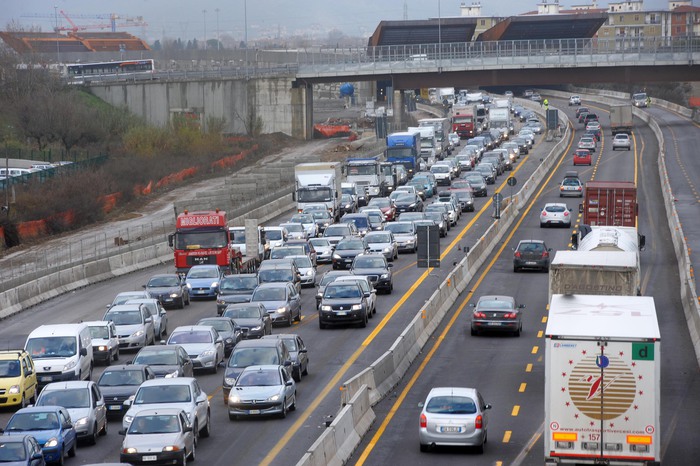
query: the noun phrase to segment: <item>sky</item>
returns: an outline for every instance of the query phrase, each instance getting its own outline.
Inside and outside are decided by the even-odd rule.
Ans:
[[[369,37],[381,20],[400,20],[404,18],[404,4],[408,19],[422,19],[460,15],[460,3],[471,4],[478,0],[295,0],[97,0],[1,0],[0,28],[4,29],[13,21],[25,26],[38,25],[42,31],[50,32],[56,24],[55,16],[58,11],[58,26],[69,26],[68,21],[59,14],[62,9],[78,25],[107,23],[108,21],[93,16],[115,14],[133,17],[142,16],[148,27],[121,29],[150,41],[165,38],[198,39],[215,38],[217,33],[230,35],[242,41],[247,17],[248,40],[271,34],[289,35],[316,32],[319,37],[325,37],[328,31],[335,28],[350,36]],[[483,16],[512,16],[537,9],[538,0],[480,0]],[[668,0],[644,0],[644,10],[659,10],[668,8]],[[590,0],[559,1],[563,8],[568,8],[573,4],[590,4]],[[598,1],[599,7],[607,7],[608,1]],[[700,0],[693,0],[696,7]],[[248,11],[244,15],[244,4]]]

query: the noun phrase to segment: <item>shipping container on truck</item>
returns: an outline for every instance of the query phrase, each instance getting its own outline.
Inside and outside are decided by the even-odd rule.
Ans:
[[[637,189],[634,183],[629,181],[590,181],[585,184],[585,191],[584,200],[579,209],[583,216],[583,224],[593,226],[613,226],[636,227],[638,211],[637,196]]]
[[[190,212],[186,210],[178,215],[176,219],[176,231],[168,236],[168,244],[174,251],[175,268],[178,273],[186,273],[193,265],[216,264],[227,270],[232,270],[240,259],[240,252],[236,253],[229,247],[230,237],[226,216],[226,212],[217,209],[213,211],[204,211]]]
[[[660,466],[660,375],[660,334],[654,300],[650,297],[590,295],[575,295],[569,296],[554,294],[551,299],[545,335],[545,390],[544,465],[604,464],[614,466]]]

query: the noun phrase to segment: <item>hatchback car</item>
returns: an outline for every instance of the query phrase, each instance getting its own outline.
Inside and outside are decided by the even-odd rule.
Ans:
[[[375,197],[370,200],[367,207],[375,207],[380,209],[386,221],[391,221],[395,220],[396,214],[396,209],[392,201],[387,197]]]
[[[195,460],[196,439],[193,427],[186,412],[176,408],[156,408],[142,410],[134,418],[128,429],[124,429],[119,432],[124,438],[120,452],[120,462],[130,464],[172,464],[185,465],[188,459]]]
[[[23,407],[35,401],[38,392],[37,377],[33,361],[29,353],[21,349],[16,350],[0,350],[0,391],[3,395],[0,399],[0,407],[5,407],[16,406]]]
[[[21,436],[30,435],[35,438],[38,444],[42,446],[42,453],[46,463],[62,463],[66,455],[73,458],[76,453],[77,435],[69,414],[65,407],[55,406],[29,407],[18,410],[9,420],[3,432],[3,436]]]
[[[512,333],[516,336],[520,336],[522,329],[522,318],[520,310],[526,306],[517,303],[513,297],[507,296],[497,296],[484,296],[480,297],[476,304],[469,305],[474,308],[471,319],[471,335],[478,335],[483,331],[506,332]]]
[[[337,224],[333,224],[326,228],[323,235],[324,238],[328,239],[332,246],[336,246],[340,240],[346,237],[354,236],[359,237],[359,233],[357,229],[353,223],[339,223]]]
[[[324,210],[314,210],[310,211],[305,208],[303,213],[311,214],[317,226],[318,234],[322,234],[328,226],[334,222],[332,215],[324,207]]]
[[[387,262],[387,259],[381,254],[373,253],[356,255],[350,270],[353,275],[363,276],[367,276],[375,289],[381,291],[391,294],[393,290],[393,275],[391,269],[394,265]]]
[[[370,251],[365,239],[355,238],[344,238],[337,243],[332,258],[332,267],[334,270],[339,269],[346,269],[350,267],[356,255]]]
[[[288,350],[292,360],[292,376],[296,382],[300,382],[303,376],[308,375],[308,367],[309,359],[307,349],[301,337],[297,334],[286,333],[282,334],[276,334],[263,337],[265,339],[278,339],[283,341]]]
[[[45,466],[45,463],[41,447],[35,438],[31,435],[19,435],[7,435],[0,437],[0,463],[7,466]]]
[[[160,345],[159,346],[147,347],[139,351],[132,362],[134,364],[147,365],[151,368],[158,378],[166,378],[189,377],[193,377],[193,364],[191,359],[185,350],[181,346],[177,345],[164,346]]]
[[[576,105],[581,105],[581,97],[578,95],[571,95],[569,98],[569,106]]]
[[[133,291],[121,292],[117,294],[112,303],[107,305],[107,309],[115,305],[121,304],[125,304],[128,300],[137,299],[149,298],[150,297],[148,292],[144,290],[139,291]]]
[[[631,141],[629,135],[626,133],[617,133],[614,138],[612,144],[612,150],[622,149],[631,150]]]
[[[518,272],[525,268],[529,268],[538,269],[544,272],[548,272],[549,268],[551,249],[547,247],[543,240],[523,240],[518,243],[517,248],[514,248],[513,267],[514,272]]]
[[[166,311],[158,299],[151,298],[143,299],[135,299],[127,301],[125,304],[138,304],[143,306],[150,314],[153,320],[155,334],[156,338],[165,337],[167,333],[168,316]]]
[[[306,230],[302,224],[298,223],[283,223],[279,225],[279,226],[285,229],[287,233],[289,239],[300,239],[307,240],[309,237]]]
[[[476,447],[478,453],[483,453],[488,435],[488,417],[487,410],[491,409],[491,405],[485,403],[480,393],[475,388],[453,387],[436,387],[431,389],[424,402],[419,404],[422,409],[419,419],[419,434],[420,450],[424,452],[437,446],[471,446]]]
[[[591,110],[587,107],[584,107],[582,106],[577,108],[575,114],[575,118],[578,120],[581,114],[586,113],[587,113]]]
[[[299,213],[295,214],[290,218],[289,223],[300,223],[306,231],[308,238],[312,238],[317,236],[319,231],[317,223],[315,221],[314,216],[310,214]]]
[[[266,310],[273,324],[280,322],[291,328],[293,321],[301,322],[301,296],[291,282],[275,282],[273,283],[263,283],[256,288],[251,298],[251,303],[261,303]]]
[[[576,149],[573,155],[573,166],[580,165],[592,165],[592,159],[591,152],[587,149]]]
[[[113,416],[117,416],[121,417],[127,410],[123,404],[126,400],[135,394],[139,387],[144,381],[156,378],[156,374],[150,366],[140,364],[117,365],[106,369],[98,379],[97,384],[105,399],[105,403],[108,417]]]
[[[140,304],[124,304],[111,307],[103,317],[102,321],[112,321],[115,325],[119,341],[119,346],[120,350],[134,349],[140,349],[155,342],[155,330],[152,317],[148,311]]]
[[[568,228],[571,226],[571,210],[565,203],[547,203],[542,209],[540,215],[540,228],[551,226],[562,226]]]
[[[578,149],[586,149],[592,152],[596,152],[596,144],[595,140],[591,137],[587,137],[583,136],[585,137],[581,137],[578,143]]]
[[[247,340],[240,343],[234,350],[226,365],[226,369],[223,380],[222,389],[224,402],[228,404],[228,398],[233,386],[245,368],[256,365],[265,365],[269,364],[283,366],[291,378],[292,368],[292,358],[284,341],[277,339],[262,339],[258,340]]]
[[[353,195],[349,194],[342,194],[340,201],[340,211],[341,215],[343,214],[352,213],[356,212],[358,208],[358,201]],[[365,198],[363,195],[362,197],[363,201]]]
[[[228,398],[228,412],[230,420],[236,420],[241,417],[268,415],[276,415],[282,418],[286,418],[287,412],[296,410],[296,384],[283,366],[277,365],[257,365],[246,367],[235,381]]]
[[[487,197],[487,185],[486,181],[482,175],[477,173],[471,173],[461,178],[466,181],[468,181],[473,191],[475,197]]]
[[[196,325],[201,326],[211,326],[216,330],[223,340],[224,344],[224,356],[228,357],[237,343],[243,339],[243,334],[241,329],[230,317],[208,317],[199,320]]]
[[[223,316],[233,319],[236,325],[240,327],[243,335],[243,339],[255,339],[271,333],[272,321],[270,317],[262,303],[239,303],[230,305],[224,311]]]
[[[190,305],[190,298],[189,289],[186,285],[184,280],[178,274],[160,274],[150,278],[148,282],[144,285],[144,289],[148,292],[149,297],[158,299],[164,307],[172,306],[183,309],[185,305]]]
[[[189,293],[192,298],[216,298],[221,279],[223,276],[223,270],[217,265],[196,265],[191,267],[186,276],[185,281]]]
[[[371,314],[371,310],[365,295],[359,284],[352,282],[343,282],[336,280],[328,285],[325,289],[319,309],[318,321],[320,329],[325,329],[328,325],[347,324],[359,324],[360,327],[366,327]]]
[[[339,277],[350,274],[349,270],[330,270],[325,272],[318,283],[316,297],[316,310],[320,305],[325,287]]]
[[[332,255],[334,248],[328,239],[324,238],[313,238],[309,240],[315,249],[317,254],[317,263],[328,263],[332,262]]]
[[[566,176],[562,181],[560,185],[559,192],[559,197],[566,197],[570,196],[577,197],[583,197],[583,185],[578,177],[570,177]]]
[[[365,240],[370,252],[381,253],[390,261],[398,260],[398,246],[392,233],[388,231],[377,231],[368,233],[365,237]]]
[[[228,275],[223,277],[220,283],[216,303],[218,315],[222,315],[227,306],[235,303],[248,302],[254,290],[259,283],[257,274],[244,274]]]
[[[97,384],[91,381],[69,381],[65,382],[54,382],[44,386],[35,406],[60,406],[66,409],[69,413],[78,439],[87,441],[87,443],[94,445],[97,441],[98,436],[107,434],[108,425],[107,420],[105,400]]]
[[[224,340],[212,326],[195,326],[181,326],[174,329],[167,341],[167,345],[179,345],[186,351],[193,363],[193,369],[207,370],[213,373],[217,373],[219,364],[224,361]]]
[[[423,202],[421,198],[416,194],[412,194],[408,193],[397,196],[394,202],[396,207],[396,212],[400,214],[400,213],[405,212],[423,212]]]
[[[298,269],[300,274],[301,284],[302,287],[314,287],[316,280],[316,268],[309,257],[310,256],[304,255],[295,255],[290,257]]]
[[[394,235],[399,251],[410,252],[415,253],[417,249],[417,235],[415,226],[412,222],[404,221],[397,221],[386,226],[386,231],[390,231]]]

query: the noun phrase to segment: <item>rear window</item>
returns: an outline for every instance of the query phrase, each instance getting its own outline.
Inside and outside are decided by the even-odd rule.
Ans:
[[[548,206],[544,209],[548,212],[557,213],[566,211],[566,209],[564,206],[560,206],[556,205],[554,206]]]
[[[521,252],[542,252],[544,251],[544,247],[542,243],[521,243],[518,249]]]
[[[429,413],[440,414],[474,414],[477,412],[476,403],[471,398],[459,396],[436,396],[438,397],[431,398],[426,407],[426,411]]]

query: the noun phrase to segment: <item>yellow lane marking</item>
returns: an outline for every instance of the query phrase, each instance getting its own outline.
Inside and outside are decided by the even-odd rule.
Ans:
[[[511,415],[515,417],[516,416],[518,416],[520,408],[520,406],[519,405],[515,405],[512,410]]]
[[[505,431],[502,442],[505,443],[509,443],[511,438],[512,432],[513,431]]]
[[[525,371],[529,373],[532,372],[533,366],[533,364],[532,363],[528,363],[526,367]]]
[[[543,336],[543,332],[541,329],[539,332],[538,330],[537,337],[538,338],[542,338]]]
[[[518,390],[521,393],[525,392],[527,385],[527,383],[521,383]]]
[[[533,346],[531,353],[532,354],[537,354],[537,353],[539,349],[539,347],[537,346]]]
[[[547,323],[548,316],[547,318],[547,316],[543,316],[541,320],[542,323]]]

